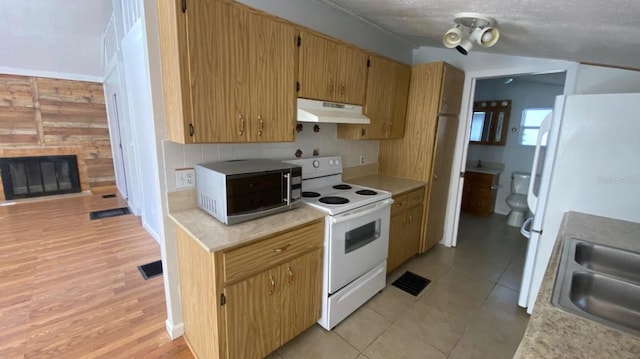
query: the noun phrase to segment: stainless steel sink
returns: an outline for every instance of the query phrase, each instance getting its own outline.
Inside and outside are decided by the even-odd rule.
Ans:
[[[579,264],[594,271],[611,275],[617,277],[640,283],[640,253],[637,253],[611,247],[583,241],[576,243],[575,257],[575,261]]]
[[[564,243],[552,296],[552,304],[576,315],[599,322],[640,337],[640,253],[628,251],[575,238],[567,238]]]

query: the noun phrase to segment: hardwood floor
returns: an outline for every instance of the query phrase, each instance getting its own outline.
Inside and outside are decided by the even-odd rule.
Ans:
[[[160,248],[153,238],[144,230],[138,217],[128,215],[89,221],[89,211],[127,206],[121,198],[101,198],[103,192],[92,195],[24,203],[0,207],[0,358],[193,358],[183,338],[172,342],[165,330],[166,310],[162,276],[158,276],[144,281],[136,266],[160,259]]]

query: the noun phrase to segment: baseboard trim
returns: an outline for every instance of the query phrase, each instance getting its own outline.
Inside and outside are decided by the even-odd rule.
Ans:
[[[180,323],[175,325],[171,323],[169,319],[165,320],[166,329],[171,339],[174,340],[184,335],[184,323]]]

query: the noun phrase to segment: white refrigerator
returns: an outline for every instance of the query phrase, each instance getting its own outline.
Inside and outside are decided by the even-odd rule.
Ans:
[[[640,222],[640,93],[622,94],[578,95],[557,96],[552,114],[542,124],[535,153],[528,199],[529,206],[534,216],[523,224],[522,233],[529,238],[518,304],[531,313],[549,260],[554,246],[564,213],[568,211],[574,211],[636,222]],[[546,154],[539,179],[535,178],[543,136],[547,136]],[[540,181],[537,196],[533,191],[536,179]]]

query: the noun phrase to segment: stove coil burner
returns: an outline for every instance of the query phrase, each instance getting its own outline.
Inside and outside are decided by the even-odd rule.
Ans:
[[[346,184],[338,184],[333,186],[334,189],[343,190],[348,190],[353,188],[350,185]]]
[[[309,198],[314,198],[322,196],[320,194],[320,193],[309,191],[303,191],[302,193],[302,197]]]
[[[326,204],[337,205],[345,204],[349,203],[349,200],[345,198],[341,197],[333,196],[326,196],[328,197],[323,197],[319,199],[319,201]]]
[[[363,190],[359,190],[355,192],[356,194],[366,196],[373,196],[378,194],[378,193],[372,190],[364,189]]]

